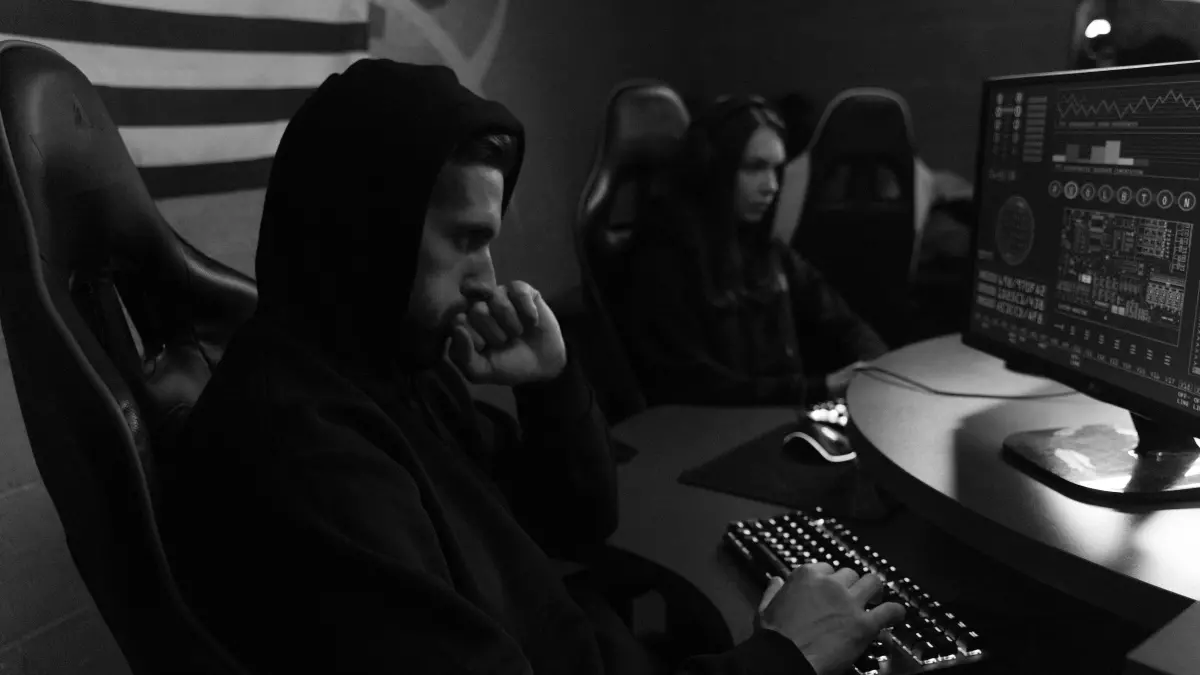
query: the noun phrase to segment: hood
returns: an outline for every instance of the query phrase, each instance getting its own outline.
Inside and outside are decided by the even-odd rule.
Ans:
[[[466,140],[487,133],[505,133],[517,138],[518,160],[504,180],[504,207],[507,211],[519,169],[525,139],[522,124],[501,104],[483,99],[461,86],[452,70],[441,66],[420,66],[379,59],[358,60],[343,73],[330,76],[301,107],[287,126],[274,159],[266,195],[255,264],[259,296],[257,316],[284,323],[290,333],[333,356],[354,360],[387,361],[395,352],[414,279],[427,206],[438,175],[451,152]]]

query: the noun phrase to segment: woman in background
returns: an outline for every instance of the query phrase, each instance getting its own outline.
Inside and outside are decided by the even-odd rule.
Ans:
[[[757,97],[725,97],[694,121],[669,172],[666,193],[635,233],[630,257],[630,291],[625,304],[623,333],[642,386],[651,404],[748,405],[805,405],[843,396],[856,367],[887,352],[883,341],[846,304],[815,269],[784,244],[770,238],[768,215],[779,188],[779,169],[787,161],[785,125],[766,101]]]

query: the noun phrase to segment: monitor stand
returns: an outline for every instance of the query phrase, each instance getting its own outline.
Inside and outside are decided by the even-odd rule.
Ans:
[[[1064,493],[1074,493],[1084,500],[1131,504],[1200,499],[1200,448],[1191,434],[1137,414],[1132,415],[1134,429],[1100,425],[1030,431],[1015,433],[1004,439],[1004,450],[1053,476]]]

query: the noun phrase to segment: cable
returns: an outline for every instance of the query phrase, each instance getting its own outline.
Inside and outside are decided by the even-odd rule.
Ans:
[[[855,368],[856,372],[881,374],[901,381],[933,395],[960,398],[1000,399],[1005,400],[1033,400],[1063,397],[1079,394],[1076,390],[1069,390],[1045,394],[1015,395],[1005,395],[976,392],[956,392],[936,389],[906,376],[888,369],[872,365],[866,365]]]

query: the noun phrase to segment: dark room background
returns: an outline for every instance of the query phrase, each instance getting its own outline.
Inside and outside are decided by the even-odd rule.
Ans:
[[[753,3],[618,0],[598,1],[525,0],[508,6],[501,38],[482,84],[482,92],[507,104],[528,127],[529,152],[507,229],[494,250],[501,277],[522,277],[553,298],[567,292],[578,282],[569,230],[579,192],[586,178],[606,97],[617,83],[631,77],[660,77],[691,96],[704,97],[726,92],[757,92],[770,95],[797,90],[807,93],[820,108],[840,90],[852,86],[882,86],[896,90],[910,102],[920,151],[933,169],[948,169],[970,178],[980,79],[988,75],[1061,68],[1066,62],[1074,5],[1070,0],[935,0],[882,3],[874,0],[758,0]],[[204,250],[251,274],[261,193],[169,200],[162,205],[169,219]],[[446,61],[398,7],[415,4],[403,0],[373,14],[372,54],[428,62]],[[428,0],[445,19],[449,39],[460,41],[467,52],[477,46],[501,0]]]
[[[566,293],[578,282],[570,231],[577,196],[587,175],[605,99],[617,82],[634,77],[659,77],[695,97],[728,92],[806,92],[820,109],[841,88],[869,85],[893,88],[910,102],[920,151],[929,165],[970,178],[980,80],[987,75],[1056,69],[1066,65],[1076,2],[1070,0],[760,0],[742,3],[684,0],[379,0],[371,12],[371,53],[395,58],[452,65],[488,95],[505,103],[526,123],[530,150],[512,213],[494,250],[501,278],[524,278],[552,298]],[[40,480],[26,440],[5,357],[0,366],[0,642],[0,672],[114,675],[129,671],[83,587],[66,550],[58,518]],[[215,257],[251,275],[263,194],[261,190],[170,199],[160,203],[165,216],[184,236]]]

